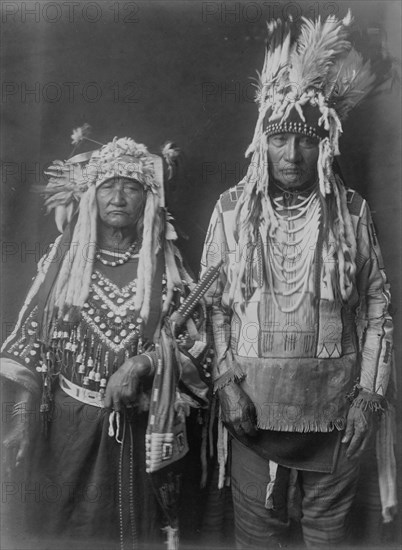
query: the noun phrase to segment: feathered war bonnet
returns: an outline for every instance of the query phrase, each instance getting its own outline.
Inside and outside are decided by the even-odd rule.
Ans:
[[[98,212],[96,198],[96,190],[107,180],[118,177],[133,179],[141,184],[146,193],[142,227],[142,234],[137,236],[141,244],[137,274],[136,307],[142,320],[146,321],[149,315],[152,284],[155,271],[157,254],[163,247],[166,261],[168,294],[172,287],[181,287],[181,281],[173,257],[173,241],[177,236],[165,208],[163,158],[167,164],[168,180],[172,175],[174,166],[180,151],[170,142],[162,148],[162,157],[150,153],[145,145],[137,143],[132,138],[116,138],[94,151],[74,156],[64,163],[54,162],[53,170],[60,166],[59,178],[53,172],[48,172],[51,177],[44,192],[47,197],[45,203],[49,211],[54,210],[56,222],[59,230],[64,233],[59,246],[66,234],[70,234],[67,253],[60,250],[63,257],[44,311],[42,326],[47,339],[57,321],[73,322],[88,296],[96,253]]]
[[[236,221],[240,250],[245,250],[251,243],[256,245],[261,222],[266,227],[269,235],[273,238],[277,225],[269,195],[268,137],[280,133],[298,133],[317,139],[319,144],[319,155],[317,165],[319,190],[324,216],[327,221],[326,202],[329,197],[334,200],[336,213],[335,220],[328,220],[327,242],[335,240],[339,266],[338,280],[341,299],[346,301],[351,293],[355,269],[354,261],[356,246],[346,202],[345,189],[333,172],[332,164],[335,155],[339,155],[338,139],[342,131],[342,122],[352,108],[358,104],[373,87],[375,78],[370,69],[370,61],[364,63],[362,57],[352,46],[347,36],[352,19],[350,11],[342,21],[331,15],[323,23],[319,17],[315,22],[304,17],[299,31],[292,21],[273,20],[267,23],[268,38],[262,72],[258,73],[256,101],[259,107],[259,114],[252,142],[246,152],[246,156],[253,155],[246,175],[242,181],[244,189],[236,207]],[[249,279],[247,258],[242,260],[230,292],[232,300],[239,286],[244,286]],[[247,289],[243,298],[247,299],[252,289]]]

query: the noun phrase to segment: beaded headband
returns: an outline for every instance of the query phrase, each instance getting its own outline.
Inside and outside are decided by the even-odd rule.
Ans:
[[[270,120],[272,109],[269,110],[264,120],[264,132],[267,137],[280,133],[294,133],[303,135],[318,140],[328,137],[328,133],[319,123],[321,114],[317,106],[311,106],[310,104],[306,104],[302,109],[303,119],[297,109],[294,108],[290,110],[288,117],[284,121],[274,120]]]
[[[268,125],[264,133],[268,136],[267,137],[281,133],[290,133],[301,134],[319,140],[320,137],[313,127],[309,126],[304,123],[298,123],[285,121],[283,124],[276,123],[268,124]]]

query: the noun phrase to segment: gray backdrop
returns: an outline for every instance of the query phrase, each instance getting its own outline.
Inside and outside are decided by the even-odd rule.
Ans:
[[[2,2],[2,153],[3,161],[2,184],[2,340],[9,333],[42,253],[57,234],[52,216],[46,217],[41,197],[31,192],[33,186],[44,182],[42,172],[47,163],[56,158],[66,159],[71,152],[70,137],[72,129],[86,122],[92,125],[94,139],[105,142],[116,136],[128,136],[146,144],[154,153],[166,139],[173,139],[185,152],[182,184],[171,191],[170,202],[181,229],[190,239],[182,243],[192,268],[197,272],[203,239],[214,203],[221,192],[239,180],[247,165],[244,152],[251,139],[256,119],[250,78],[262,66],[266,19],[290,14],[294,17],[335,14],[343,16],[351,6],[356,20],[355,40],[364,52],[375,60],[383,46],[400,59],[400,1],[299,2],[268,2],[130,1],[98,2]],[[359,190],[371,205],[393,293],[396,329],[396,355],[399,368],[401,355],[400,337],[401,207],[400,154],[401,121],[399,88],[398,84],[393,90],[371,99],[355,111],[344,126],[340,164],[348,185]]]

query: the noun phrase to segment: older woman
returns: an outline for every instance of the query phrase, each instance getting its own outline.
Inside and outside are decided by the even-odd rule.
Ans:
[[[189,405],[198,408],[206,406],[207,385],[202,366],[205,347],[193,319],[188,323],[193,341],[186,330],[177,340],[160,322],[183,298],[192,282],[173,243],[175,231],[167,219],[163,198],[163,159],[149,153],[145,146],[128,138],[116,139],[89,155],[80,155],[64,163],[58,161],[49,169],[48,208],[55,208],[57,224],[63,232],[39,266],[38,273],[20,314],[16,328],[4,345],[3,373],[15,390],[15,400],[5,441],[11,467],[21,463],[34,447],[38,463],[31,479],[53,489],[51,497],[39,499],[41,533],[67,534],[81,546],[112,539],[136,547],[137,543],[158,541],[164,524],[173,547],[177,527],[175,503],[182,458],[188,450],[184,417]],[[39,406],[47,436],[32,441],[35,431],[25,412]]]

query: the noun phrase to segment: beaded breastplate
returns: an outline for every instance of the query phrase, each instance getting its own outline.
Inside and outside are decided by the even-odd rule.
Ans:
[[[89,296],[85,304],[81,314],[83,322],[87,327],[108,349],[118,354],[126,349],[135,339],[137,332],[137,318],[134,305],[136,289],[136,279],[121,289],[96,270],[92,276],[92,283]]]
[[[72,382],[80,386],[103,393],[106,387],[108,379],[122,364],[127,358],[141,353],[146,349],[150,349],[153,345],[143,340],[142,333],[142,323],[134,306],[136,291],[136,278],[121,289],[98,271],[94,271],[89,294],[81,312],[79,321],[73,325],[64,323],[55,330],[48,350],[37,368],[38,371],[49,375],[61,373]],[[166,279],[162,280],[164,289]]]

